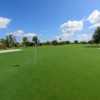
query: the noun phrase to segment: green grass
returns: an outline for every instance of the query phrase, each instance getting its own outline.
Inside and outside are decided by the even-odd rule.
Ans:
[[[80,45],[70,45],[66,46],[60,46],[52,47],[54,46],[46,47],[38,47],[37,52],[32,48],[23,49],[23,51],[14,53],[0,54],[0,100],[100,100],[100,49],[96,48],[90,48]]]

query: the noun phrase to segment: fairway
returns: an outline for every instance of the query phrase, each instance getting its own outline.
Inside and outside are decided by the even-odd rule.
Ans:
[[[0,54],[0,100],[100,100],[100,94],[99,96],[100,90],[100,49],[94,48],[89,48],[83,45],[66,45],[64,46],[48,46],[38,47],[36,51],[34,48],[26,48],[19,52],[8,53],[4,54]]]

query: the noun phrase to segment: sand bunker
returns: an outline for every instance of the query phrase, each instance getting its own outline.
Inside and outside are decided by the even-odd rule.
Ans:
[[[6,53],[15,52],[22,51],[22,49],[11,49],[9,50],[1,50],[0,53]]]

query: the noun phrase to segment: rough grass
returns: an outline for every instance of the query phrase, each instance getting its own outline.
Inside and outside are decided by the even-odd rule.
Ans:
[[[100,90],[100,50],[96,48],[85,48],[84,46],[78,45],[70,45],[68,46],[61,46],[39,47],[36,52],[33,48],[28,48],[23,51],[10,54],[0,54],[0,100],[100,100],[100,94],[99,96]]]

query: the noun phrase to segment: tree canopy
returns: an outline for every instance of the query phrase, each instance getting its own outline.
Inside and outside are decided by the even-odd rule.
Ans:
[[[100,27],[97,27],[97,28],[94,33],[93,38],[93,42],[96,43],[100,43]]]

